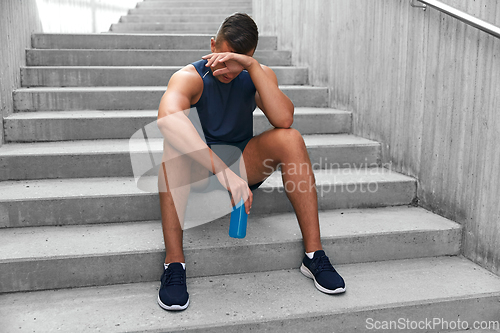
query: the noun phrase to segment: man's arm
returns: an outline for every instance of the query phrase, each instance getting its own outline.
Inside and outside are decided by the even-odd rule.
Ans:
[[[233,71],[237,72],[238,68],[234,63],[236,63],[248,71],[255,86],[257,91],[255,99],[257,105],[264,113],[274,127],[285,128],[289,128],[293,122],[294,106],[290,99],[279,89],[277,79],[275,74],[269,67],[259,64],[257,60],[252,57],[246,55],[229,52],[230,53],[214,53],[204,56],[203,59],[209,59],[207,66],[216,65],[222,62],[226,64],[225,68],[215,71],[213,75],[221,75]]]
[[[192,99],[194,99],[197,91],[201,91],[202,85],[192,73],[183,69],[175,73],[171,78],[169,82],[168,87],[161,100],[159,107],[157,124],[163,136],[168,142],[182,154],[187,154],[195,152],[206,152],[208,155],[208,147],[205,142],[201,139],[195,128],[187,116],[190,108]],[[203,158],[203,155],[195,160],[211,171],[212,169],[210,159]]]
[[[293,124],[294,106],[290,99],[279,89],[276,75],[268,66],[261,65],[255,60],[255,64],[248,71],[257,90],[256,96],[255,97],[257,106],[261,109],[274,127],[283,128],[288,128]]]
[[[158,112],[158,118],[157,125],[166,141],[182,154],[187,154],[197,162],[215,174],[222,185],[231,192],[234,202],[238,203],[242,197],[245,201],[246,210],[248,214],[251,207],[253,197],[247,183],[228,168],[225,164],[207,145],[200,137],[196,129],[189,119],[186,114],[195,100],[200,95],[203,88],[203,83],[197,73],[190,72],[189,70],[184,69],[175,73],[170,79],[167,90],[161,100]]]

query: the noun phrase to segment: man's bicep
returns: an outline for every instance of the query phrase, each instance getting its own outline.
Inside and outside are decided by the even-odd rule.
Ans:
[[[256,92],[255,96],[255,100],[257,107],[263,111],[262,101],[260,97],[258,92]]]
[[[268,67],[264,65],[261,65],[261,66],[265,73],[268,78],[278,86],[279,86],[278,83],[277,77],[273,70]],[[266,110],[265,110],[263,105],[262,100],[258,92],[258,90],[255,95],[256,106],[257,105],[266,115]]]
[[[168,115],[181,111],[190,110],[190,98],[179,92],[167,89],[161,100],[158,112],[158,119]]]
[[[276,85],[277,87],[278,85],[278,80],[276,75],[272,69],[267,66],[263,65],[261,65],[261,66],[265,73],[267,77],[273,81]]]

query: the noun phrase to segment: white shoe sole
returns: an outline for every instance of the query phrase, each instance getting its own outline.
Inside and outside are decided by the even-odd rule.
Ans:
[[[169,306],[163,303],[160,299],[159,294],[157,300],[157,301],[160,307],[161,307],[166,310],[173,311],[178,311],[185,310],[189,305],[189,298],[187,301],[185,305],[175,305]]]
[[[346,289],[345,287],[343,288],[337,288],[333,290],[327,289],[321,286],[316,280],[314,276],[310,270],[302,263],[300,270],[305,276],[314,280],[314,283],[317,289],[324,293],[329,294],[337,294],[344,293]]]

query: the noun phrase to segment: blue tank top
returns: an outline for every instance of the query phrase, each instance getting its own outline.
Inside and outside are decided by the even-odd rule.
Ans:
[[[243,71],[229,83],[223,83],[213,76],[212,70],[204,65],[209,61],[205,60],[201,60],[192,63],[203,80],[203,92],[198,102],[190,107],[196,107],[207,144],[228,143],[240,142],[253,136],[253,112],[256,107],[255,97],[256,89],[252,81],[249,73],[245,70]]]

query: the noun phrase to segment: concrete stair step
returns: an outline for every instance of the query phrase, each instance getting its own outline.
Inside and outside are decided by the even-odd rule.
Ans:
[[[150,1],[155,2],[174,3],[179,3],[181,4],[185,2],[181,0],[143,0],[141,1],[152,2]],[[234,3],[245,3],[252,4],[252,1],[250,0],[232,0],[229,2]],[[220,0],[205,0],[204,2],[214,3],[218,3],[222,1]],[[202,0],[191,0],[193,1],[188,1],[191,2],[199,2]]]
[[[143,0],[141,1],[152,2],[174,3],[178,3],[180,4],[185,3],[181,0]],[[250,5],[252,4],[252,1],[250,0],[232,0],[229,2],[233,3],[246,3]],[[207,0],[204,2],[215,3],[219,3],[222,1],[220,0]],[[201,2],[201,0],[190,0],[192,1],[187,1],[190,2]],[[229,3],[228,2],[224,2],[227,3]]]
[[[157,110],[116,111],[70,111],[24,112],[16,113],[4,118],[5,142],[33,142],[79,140],[114,139],[129,139],[134,133],[157,119]],[[332,134],[349,133],[351,129],[352,112],[323,108],[296,108],[295,111],[293,127],[300,131],[303,135],[312,134]],[[254,111],[254,133],[258,134],[272,127],[262,112],[258,109]]]
[[[183,3],[183,1],[179,0],[142,0],[148,2],[152,1],[168,3],[176,2],[179,3]],[[231,0],[231,3],[245,3],[252,4],[252,1],[250,0]],[[221,2],[221,0],[207,0],[204,2],[210,2],[212,3],[217,2]],[[192,2],[200,2],[200,0],[196,0],[198,1],[189,1]],[[227,2],[228,1],[224,2],[227,3]]]
[[[53,66],[43,66],[39,67],[21,67],[21,83],[23,87],[72,87],[76,86],[83,87],[108,86],[150,86],[167,85],[170,78],[176,71],[180,70],[184,66],[73,66],[69,67]],[[270,66],[276,74],[280,84],[285,85],[304,85],[308,84],[308,67],[278,66]]]
[[[130,160],[133,152],[134,163],[143,163],[140,161],[150,161],[151,155],[156,160],[161,160],[163,153],[163,139],[159,130],[156,138],[149,137],[147,147],[144,140],[95,140],[31,143],[16,143],[6,144],[0,147],[0,180],[17,180],[40,179],[97,177],[134,177],[133,169]],[[324,134],[322,135],[303,135],[313,167],[319,169],[360,167],[379,167],[380,143],[347,134]]]
[[[216,7],[221,10],[228,9],[234,9],[236,10],[240,8],[247,9],[252,8],[252,1],[235,1],[237,2],[229,1],[143,1],[137,3],[136,8],[174,8],[178,7],[183,8],[187,7],[202,8],[212,8]]]
[[[216,7],[170,7],[162,6],[164,7],[153,8],[149,8],[145,7],[130,9],[127,14],[134,15],[204,15],[202,14],[211,15],[223,15],[228,16],[236,12],[245,13],[251,16],[252,14],[252,7],[235,8],[237,7],[226,7],[222,8]]]
[[[152,2],[150,1],[156,2],[154,1],[159,2],[170,3],[174,2],[181,3],[185,3],[181,0],[143,0],[141,1]],[[230,0],[231,3],[245,3],[252,4],[252,1],[250,0]],[[208,2],[212,3],[217,2],[221,2],[221,0],[206,0],[203,2]],[[189,1],[192,2],[199,2],[202,0],[192,0],[194,1]],[[228,3],[227,1],[224,3]]]
[[[155,281],[160,277],[165,254],[160,220],[144,222],[55,227],[15,228],[3,231],[0,235],[0,292],[9,292]],[[373,209],[320,211],[323,247],[327,253],[331,254],[334,264],[340,264],[460,254],[461,225],[419,208],[405,206]],[[259,272],[297,268],[303,255],[302,237],[294,213],[285,213],[271,216],[250,218],[245,239],[233,239],[228,236],[229,216],[225,216],[214,221],[190,228],[185,226],[184,239],[188,277],[194,277]],[[228,261],[220,262],[220,258],[232,258]],[[109,272],[121,272],[116,275]]]
[[[181,0],[142,0],[148,2],[154,1],[153,2],[173,3],[179,3],[181,4],[185,2]],[[253,1],[249,0],[231,0],[231,3],[246,3],[251,5]],[[220,0],[206,0],[203,2],[208,3],[218,3],[222,1]],[[192,2],[201,2],[199,1],[189,1]]]
[[[228,15],[211,15],[200,14],[196,15],[126,15],[121,17],[119,22],[124,23],[151,23],[155,22],[164,23],[188,23],[186,22],[195,23],[216,23],[221,24],[225,19]]]
[[[14,109],[17,111],[54,111],[59,110],[63,111],[84,110],[146,110],[157,109],[161,99],[166,89],[166,86],[151,86],[147,87],[88,87],[54,88],[50,87],[36,88],[23,88],[15,90],[13,94],[14,100]],[[328,103],[328,88],[324,87],[302,86],[290,86],[284,85],[279,87],[292,101],[296,107],[327,107]]]
[[[305,107],[295,107],[294,120],[292,127],[298,130],[302,135],[319,134],[335,134],[350,133],[352,126],[352,112],[327,108]],[[254,112],[254,134],[257,135],[273,127],[260,109],[256,109]]]
[[[463,333],[500,333],[500,330],[486,329],[471,329],[473,330],[455,331],[450,331],[448,332]],[[488,325],[488,323],[483,323],[483,325]],[[500,327],[497,323],[496,327]],[[498,322],[497,320],[496,322]],[[493,323],[492,324],[493,326]]]
[[[210,49],[204,50],[117,50],[101,49],[89,50],[77,49],[73,50],[67,49],[28,49],[26,53],[27,66],[183,66],[201,59],[205,55],[210,54]],[[287,51],[256,51],[254,56],[260,63],[270,66],[291,66],[291,52]]]
[[[346,280],[347,292],[339,296],[325,295],[316,290],[311,280],[303,276],[298,269],[192,278],[187,279],[191,303],[185,312],[174,314],[163,310],[156,304],[159,282],[141,283],[98,287],[6,294],[0,300],[1,324],[8,331],[76,331],[83,332],[99,330],[110,332],[140,331],[145,332],[172,331],[211,332],[292,332],[296,331],[345,333],[374,330],[375,326],[392,321],[396,323],[402,318],[404,323],[417,324],[422,321],[437,319],[456,322],[458,318],[472,325],[476,321],[498,321],[500,288],[499,277],[461,257],[435,257],[343,265],[336,267]],[[442,331],[440,326],[436,326],[431,331]],[[109,271],[109,275],[117,275],[117,271]]]
[[[137,185],[135,179],[127,177],[9,181],[0,182],[0,227],[14,227],[87,224],[110,222],[157,220],[161,218],[157,190],[157,176],[147,176],[139,179]],[[416,179],[381,168],[359,169],[344,169],[315,170],[319,210],[343,208],[375,207],[412,204],[416,195]],[[275,171],[254,194],[253,216],[294,211],[284,192],[284,188],[280,173]],[[230,211],[229,197],[226,191],[216,191],[208,193],[193,193],[188,206],[193,208],[188,218],[194,221],[210,221]],[[287,190],[295,190],[287,184]]]
[[[209,33],[216,34],[221,23],[214,22],[190,23],[192,22],[181,23],[177,22],[173,23],[160,23],[150,22],[148,23],[118,23],[112,24],[109,31],[114,32],[126,33],[131,32],[163,32],[174,33],[178,32],[187,33]]]
[[[62,34],[54,33],[48,34],[36,33],[32,35],[32,47],[36,49],[140,49],[163,50],[210,50],[210,39],[214,35],[206,34],[194,34],[190,35],[180,34],[149,35],[143,34],[119,34],[115,33],[89,34]],[[277,36],[259,36],[258,51],[273,50],[277,49]]]

